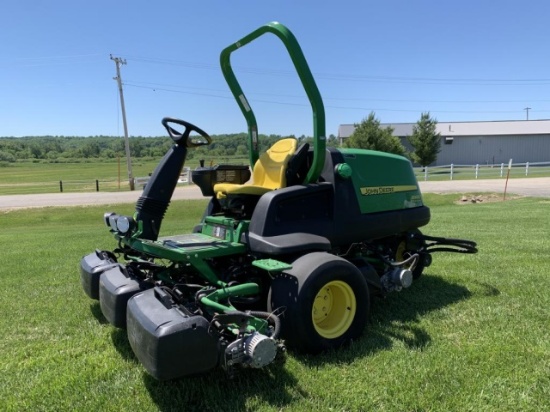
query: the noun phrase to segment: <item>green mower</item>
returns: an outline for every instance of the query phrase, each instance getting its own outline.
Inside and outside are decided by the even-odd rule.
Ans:
[[[80,265],[81,283],[88,297],[98,300],[103,314],[114,327],[126,328],[130,346],[149,374],[160,380],[173,379],[206,372],[220,366],[231,376],[243,368],[263,368],[284,356],[286,346],[302,352],[314,353],[339,347],[359,337],[366,325],[372,295],[383,295],[409,287],[431,263],[431,252],[442,250],[475,254],[477,245],[472,241],[427,237],[418,230],[430,221],[430,209],[424,205],[410,161],[403,157],[371,150],[326,148],[324,108],[318,89],[298,43],[292,33],[280,23],[269,23],[221,51],[221,69],[248,125],[250,166],[230,165],[201,166],[192,172],[192,180],[210,200],[201,221],[191,233],[159,238],[161,224],[184,164],[188,150],[211,143],[211,137],[201,129],[183,120],[164,117],[162,123],[174,143],[157,167],[139,199],[133,217],[106,212],[103,220],[119,245],[112,251],[98,250],[82,258]],[[312,106],[314,131],[313,145],[302,144],[295,138],[281,139],[264,153],[259,153],[258,132],[255,116],[232,70],[229,58],[233,52],[266,33],[272,33],[281,40],[288,51]]]

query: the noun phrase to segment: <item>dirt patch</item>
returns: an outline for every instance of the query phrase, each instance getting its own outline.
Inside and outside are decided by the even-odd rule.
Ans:
[[[472,204],[485,203],[500,202],[504,201],[503,194],[492,193],[490,194],[466,194],[462,195],[459,199],[454,202],[457,204]],[[520,198],[523,196],[513,195],[506,195],[506,201]]]

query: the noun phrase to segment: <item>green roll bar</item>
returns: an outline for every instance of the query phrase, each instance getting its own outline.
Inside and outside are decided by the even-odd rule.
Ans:
[[[221,51],[220,60],[222,72],[248,124],[250,162],[252,169],[259,156],[258,141],[258,129],[255,115],[236,78],[230,63],[230,57],[231,53],[266,33],[273,33],[283,42],[289,54],[311,104],[313,115],[314,156],[312,165],[305,179],[304,184],[316,182],[324,166],[326,145],[324,105],[321,96],[303,53],[295,37],[287,27],[277,22],[273,22],[262,26],[233,44]]]

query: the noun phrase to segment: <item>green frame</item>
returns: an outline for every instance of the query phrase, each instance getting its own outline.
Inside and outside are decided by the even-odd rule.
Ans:
[[[230,62],[230,57],[233,52],[268,32],[277,36],[283,43],[289,54],[311,104],[313,115],[313,129],[314,155],[312,165],[303,183],[306,184],[316,182],[324,166],[326,145],[325,116],[323,101],[302,50],[295,37],[287,27],[277,22],[272,22],[257,29],[243,38],[227,47],[221,52],[220,61],[222,72],[237,103],[247,122],[249,138],[249,158],[252,169],[259,156],[258,141],[258,126],[253,110],[236,78]]]

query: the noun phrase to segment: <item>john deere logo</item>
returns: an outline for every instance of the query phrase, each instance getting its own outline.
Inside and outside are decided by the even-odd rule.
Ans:
[[[361,194],[365,196],[374,195],[382,195],[410,191],[417,191],[417,185],[403,185],[401,186],[378,186],[364,187],[360,188]]]

